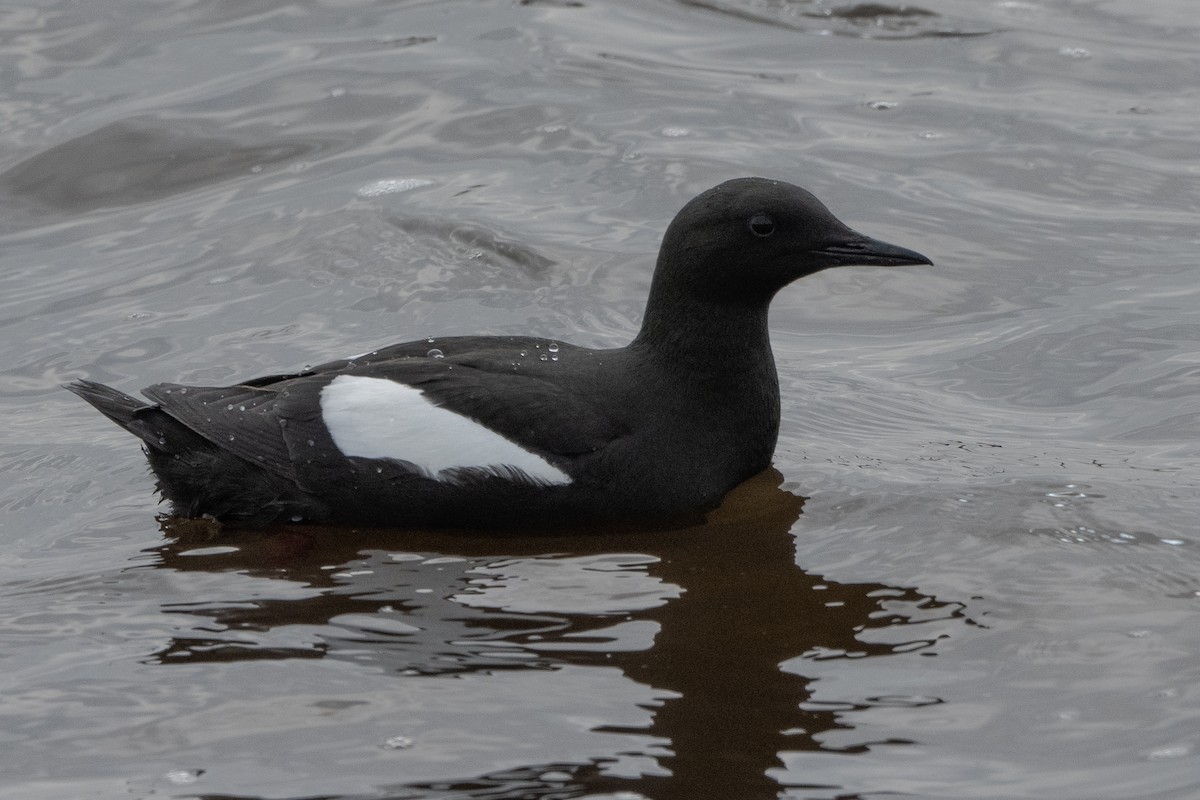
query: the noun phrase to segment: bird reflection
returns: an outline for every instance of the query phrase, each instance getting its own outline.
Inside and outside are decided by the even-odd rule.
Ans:
[[[647,728],[604,727],[597,729],[663,741],[654,773],[627,778],[605,771],[606,757],[575,764],[533,764],[521,769],[434,784],[383,786],[394,798],[560,798],[600,792],[631,792],[658,800],[705,797],[772,798],[780,794],[781,753],[825,749],[823,734],[848,727],[844,709],[811,704],[810,679],[792,670],[807,659],[871,657],[918,649],[932,642],[880,643],[863,632],[906,624],[903,607],[946,617],[963,617],[959,604],[939,602],[912,589],[873,584],[838,584],[797,567],[792,532],[805,501],[780,487],[781,475],[770,469],[735,490],[702,526],[648,532],[630,529],[530,535],[294,528],[223,536],[204,523],[165,521],[168,542],[158,549],[159,567],[183,571],[229,571],[298,583],[310,589],[291,598],[170,604],[165,610],[200,616],[196,635],[178,636],[154,656],[161,664],[258,659],[349,658],[406,676],[559,668],[566,665],[616,668],[662,697]],[[294,626],[300,641],[279,641],[286,626]]]

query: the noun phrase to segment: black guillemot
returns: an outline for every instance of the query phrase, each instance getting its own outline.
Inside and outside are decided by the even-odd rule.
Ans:
[[[664,234],[640,330],[628,346],[595,350],[546,339],[520,336],[460,336],[403,343],[285,375],[267,376],[224,388],[159,384],[143,390],[151,405],[96,382],[79,380],[66,387],[142,441],[161,494],[176,515],[250,524],[279,522],[486,528],[554,525],[616,518],[659,519],[707,512],[738,484],[769,466],[781,421],[779,388],[767,327],[768,305],[778,290],[798,279],[833,266],[933,264],[920,253],[863,236],[841,223],[809,192],[787,183],[759,178],[729,180],[685,204]]]

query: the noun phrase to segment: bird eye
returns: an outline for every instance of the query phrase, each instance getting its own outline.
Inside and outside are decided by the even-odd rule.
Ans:
[[[775,230],[775,224],[771,217],[764,213],[760,213],[753,214],[748,221],[748,226],[751,232],[756,236],[764,238],[771,236]]]

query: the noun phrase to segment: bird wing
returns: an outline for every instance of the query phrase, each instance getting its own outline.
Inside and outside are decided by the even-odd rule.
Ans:
[[[173,418],[219,447],[243,459],[297,482],[302,488],[319,492],[319,484],[333,472],[346,469],[348,460],[333,441],[321,405],[322,393],[339,375],[390,381],[417,389],[430,403],[469,419],[532,452],[558,462],[598,450],[628,432],[624,426],[602,410],[583,392],[529,373],[505,373],[510,362],[473,356],[471,365],[438,359],[405,357],[366,361],[356,366],[315,370],[295,376],[279,376],[274,382],[261,379],[230,387],[190,387],[162,383],[142,391]],[[421,471],[405,462],[404,452],[396,452],[388,471]],[[425,435],[436,437],[440,431],[428,430]]]
[[[390,364],[364,367],[358,374],[397,380],[418,389],[435,405],[469,418],[521,446],[558,457],[574,457],[597,451],[628,432],[626,426],[602,409],[582,388],[554,381],[542,375],[510,371],[507,360],[501,365],[481,360],[444,364],[421,359],[422,369],[396,372]]]
[[[241,385],[223,387],[202,387],[163,383],[142,389],[142,393],[178,422],[224,450],[278,474],[296,480],[296,471],[280,423],[280,403],[289,380],[264,388]]]

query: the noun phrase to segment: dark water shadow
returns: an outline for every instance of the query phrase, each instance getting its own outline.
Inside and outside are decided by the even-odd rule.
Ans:
[[[399,784],[379,789],[392,798],[566,798],[601,792],[632,791],[657,800],[680,798],[773,798],[784,787],[770,774],[783,766],[780,753],[802,751],[862,752],[867,744],[838,749],[821,741],[827,732],[852,728],[844,708],[811,703],[810,679],[782,666],[800,659],[856,659],[931,648],[932,639],[879,643],[863,632],[906,624],[905,607],[924,620],[964,617],[961,604],[940,601],[909,588],[872,583],[838,584],[797,567],[792,530],[801,513],[803,499],[782,489],[780,474],[771,469],[736,490],[704,525],[674,531],[615,530],[577,534],[526,536],[292,528],[229,539],[204,526],[168,527],[171,540],[159,549],[161,569],[240,572],[304,582],[318,591],[300,599],[259,599],[172,605],[167,610],[197,615],[196,629],[224,632],[212,636],[178,637],[152,657],[161,664],[270,659],[352,657],[356,663],[409,677],[519,669],[554,670],[565,665],[619,668],[628,679],[675,697],[662,701],[646,728],[602,727],[595,729],[667,740],[671,754],[658,759],[663,774],[629,778],[605,774],[606,757],[577,763],[548,763],[434,784]],[[332,626],[320,645],[293,649],[256,645],[253,634],[286,626]],[[656,633],[635,647],[617,630],[646,624]],[[577,570],[557,582],[572,589],[537,597],[562,566]],[[541,585],[521,573],[532,565],[550,571]],[[366,616],[401,620],[401,628],[359,622]],[[613,575],[635,578],[614,589]],[[602,579],[589,588],[587,570]],[[512,590],[523,582],[534,596]],[[556,600],[572,607],[555,611]]]
[[[130,117],[45,149],[0,173],[0,196],[13,211],[25,211],[6,225],[42,222],[46,213],[73,215],[95,210],[152,202],[215,183],[251,176],[256,169],[290,162],[309,156],[329,146],[327,142],[282,137],[264,129],[226,133],[210,122],[194,119],[161,120],[149,117]]]
[[[933,10],[906,3],[852,2],[836,5],[795,0],[766,3],[737,0],[675,0],[682,5],[692,7],[741,20],[801,31],[819,30],[846,37],[868,39],[970,38],[990,35],[999,31],[972,23],[950,19]]]

